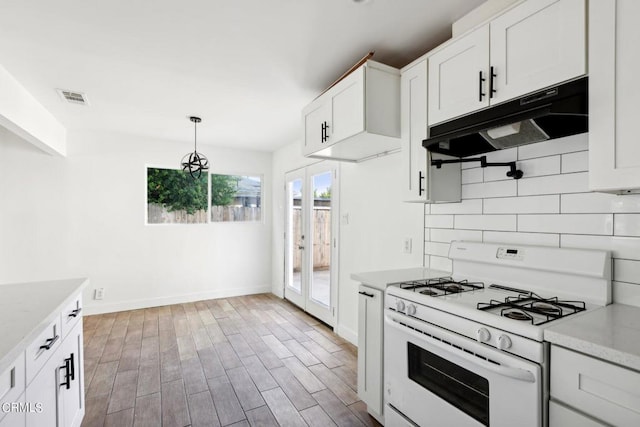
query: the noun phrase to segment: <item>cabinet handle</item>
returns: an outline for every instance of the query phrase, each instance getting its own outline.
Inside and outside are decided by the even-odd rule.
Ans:
[[[38,348],[48,350],[53,346],[53,344],[59,339],[59,335],[56,335],[52,338],[50,338],[46,340],[47,342],[47,344],[43,345]]]
[[[325,126],[326,122],[323,122],[321,125],[321,142],[324,143],[325,141]]]
[[[490,68],[490,73],[489,90],[489,94],[490,98],[493,98],[493,94],[497,92],[496,88],[495,90],[494,78],[498,76],[497,75],[494,71],[494,67],[492,65]]]
[[[482,98],[487,95],[483,92],[483,84],[486,80],[482,75],[482,71],[479,71],[479,101],[482,102]]]
[[[71,367],[70,365],[72,360],[72,356],[71,358],[65,358],[64,360],[65,364],[59,368],[61,369],[65,369],[65,381],[60,383],[60,387],[65,386],[66,389],[70,389],[71,384],[71,380],[70,375]]]
[[[359,294],[372,298],[374,297],[374,295],[363,291],[360,291]]]
[[[419,189],[418,187],[419,192],[419,196],[421,196],[424,191],[424,189],[422,185],[422,183],[425,178],[423,175],[422,171],[419,171]]]
[[[75,366],[74,359],[75,361],[74,354],[75,353],[71,353],[70,356],[70,378],[71,380],[75,380]]]
[[[78,315],[82,310],[82,308],[78,308],[69,313],[68,317],[74,317],[74,318],[78,316]]]
[[[321,134],[321,142],[325,142],[328,141],[329,137],[328,133],[329,125],[326,121],[324,121],[321,126],[322,133]]]
[[[16,384],[15,379],[15,367],[13,367],[10,372],[10,388],[14,388]]]

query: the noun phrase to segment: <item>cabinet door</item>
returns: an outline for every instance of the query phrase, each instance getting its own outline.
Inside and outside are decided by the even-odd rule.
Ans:
[[[427,155],[426,150],[422,145],[422,141],[427,137],[427,62],[426,60],[403,72],[401,79],[401,125],[402,147],[402,182],[403,200],[413,202],[424,202],[426,197],[425,183],[426,179]]]
[[[82,344],[82,323],[80,320],[75,326],[69,334],[61,347],[58,359],[62,360],[60,371],[60,383],[68,381],[69,385],[64,385],[60,387],[60,396],[63,425],[66,427],[76,427],[80,426],[84,413],[83,365]]]
[[[32,411],[26,412],[26,427],[56,427],[62,425],[62,419],[59,404],[59,365],[60,363],[58,350],[48,360],[34,378],[31,383],[27,385],[26,394],[26,402],[30,402],[33,405],[41,404],[41,412],[37,407]]]
[[[540,0],[528,1],[498,17],[490,23],[490,64],[494,73],[494,92],[491,97],[491,104],[498,103],[586,74],[586,8],[584,0]]]
[[[369,410],[382,415],[382,388],[383,366],[382,361],[383,335],[383,292],[366,286],[362,285],[359,287],[358,324],[358,395],[367,405]]]
[[[554,401],[549,401],[549,427],[605,427],[605,425],[581,413],[567,407]]]
[[[330,143],[337,142],[362,132],[365,130],[364,88],[364,79],[365,67],[360,67],[331,89],[330,94],[332,114],[332,121],[329,126]]]
[[[488,85],[489,55],[489,26],[485,25],[448,45],[428,58],[428,73],[429,77],[428,86],[429,93],[428,104],[428,124],[432,125],[489,106]]]
[[[303,155],[307,155],[322,149],[323,146],[329,145],[330,133],[331,104],[327,101],[322,102],[318,100],[306,108],[303,112],[303,128],[304,130]]]
[[[640,39],[640,27],[637,22],[637,18],[640,14],[640,3],[636,0],[600,0],[589,2],[589,68],[589,173],[590,189],[594,191],[612,191],[640,189],[640,146],[637,134],[637,104],[640,93],[640,82],[636,73],[640,65],[640,51],[637,46]]]

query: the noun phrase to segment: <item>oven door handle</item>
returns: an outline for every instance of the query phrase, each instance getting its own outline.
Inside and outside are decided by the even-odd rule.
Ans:
[[[486,362],[474,356],[461,351],[456,351],[456,348],[440,342],[436,340],[430,340],[430,344],[448,352],[453,353],[459,357],[464,359],[473,364],[479,365],[485,369],[500,375],[521,381],[535,383],[536,379],[534,374],[528,370],[519,368],[513,368]],[[389,325],[406,333],[421,341],[431,337],[415,331],[421,331],[424,329],[423,322],[387,311],[385,317]],[[416,330],[410,329],[399,324],[403,323]]]

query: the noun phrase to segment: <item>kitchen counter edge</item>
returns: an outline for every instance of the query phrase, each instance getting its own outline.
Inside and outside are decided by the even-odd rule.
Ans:
[[[631,369],[640,371],[640,307],[614,303],[602,308],[551,327],[547,328],[544,333],[545,340],[551,343]]]

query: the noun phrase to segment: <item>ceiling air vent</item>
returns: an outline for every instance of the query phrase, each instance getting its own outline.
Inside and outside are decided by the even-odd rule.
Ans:
[[[80,92],[60,89],[56,89],[61,98],[66,101],[73,104],[85,105],[89,105],[89,103],[86,94]]]

